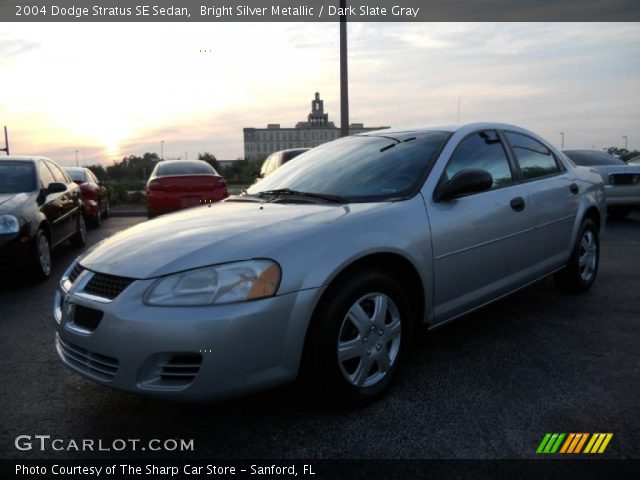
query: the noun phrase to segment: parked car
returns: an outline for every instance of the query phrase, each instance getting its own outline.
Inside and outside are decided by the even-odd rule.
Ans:
[[[42,157],[16,156],[0,157],[0,270],[14,272],[28,269],[33,277],[44,281],[51,275],[51,249],[70,239],[73,246],[80,247],[86,245],[86,230],[82,210],[82,202],[80,189],[53,160]]]
[[[157,215],[195,206],[220,201],[229,196],[225,179],[216,172],[214,168],[205,161],[197,160],[179,160],[173,161],[165,160],[157,163],[147,183],[145,195],[149,219]]]
[[[565,150],[564,153],[574,162],[578,165],[594,168],[601,174],[605,183],[607,210],[610,216],[616,218],[625,218],[635,208],[640,206],[640,166],[630,165],[608,153],[596,150]]]
[[[640,166],[640,156],[637,156],[630,159],[626,162],[628,164],[626,165],[636,166]]]
[[[80,185],[83,201],[83,212],[86,219],[95,227],[100,227],[103,219],[109,218],[110,212],[110,208],[108,195],[108,191],[96,177],[90,169],[81,167],[66,167],[65,170],[74,182]]]
[[[285,164],[289,161],[307,151],[311,149],[308,148],[300,148],[296,149],[289,149],[275,152],[266,158],[261,167],[261,169],[258,175],[258,179],[264,178],[272,173],[278,168]]]
[[[585,292],[595,283],[599,263],[599,237],[604,225],[604,187],[599,173],[574,165],[548,142],[524,129],[504,124],[484,123],[462,126],[369,132],[329,142],[307,152],[305,161],[292,161],[246,191],[210,207],[194,208],[135,226],[110,238],[71,264],[61,281],[54,303],[57,351],[65,366],[94,382],[120,389],[176,399],[224,398],[299,379],[312,391],[346,403],[370,400],[385,391],[396,377],[418,328],[434,328],[553,274],[564,291]]]

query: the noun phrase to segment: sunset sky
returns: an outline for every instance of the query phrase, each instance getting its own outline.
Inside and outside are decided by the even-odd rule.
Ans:
[[[164,158],[195,158],[198,152],[210,151],[220,159],[234,159],[243,156],[242,128],[277,123],[284,127],[306,119],[314,92],[319,91],[331,118],[339,126],[338,23],[155,23],[60,23],[18,24],[0,23],[0,125],[9,127],[12,154],[42,154],[68,165],[75,163],[75,150],[79,150],[80,163],[109,163],[127,156],[160,151],[160,141],[164,141]],[[527,127],[560,147],[560,131],[565,132],[565,148],[624,146],[623,135],[628,136],[630,149],[640,148],[640,23],[578,24],[351,23],[349,29],[350,121],[374,125],[419,125],[456,123],[458,96],[461,100],[461,122],[500,121]]]

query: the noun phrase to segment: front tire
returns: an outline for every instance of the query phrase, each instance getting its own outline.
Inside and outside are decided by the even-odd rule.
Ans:
[[[86,224],[83,216],[81,212],[77,217],[76,233],[71,237],[70,241],[72,246],[77,248],[81,248],[87,245],[87,237]]]
[[[414,322],[410,314],[408,297],[399,281],[386,272],[379,270],[368,270],[343,279],[331,288],[325,301],[318,307],[311,325],[303,359],[302,382],[313,393],[341,403],[362,403],[376,399],[386,391],[396,378],[400,366],[409,348]]]
[[[40,281],[47,280],[51,274],[51,248],[49,239],[42,229],[39,229],[34,238],[34,245],[32,263],[32,271],[35,278]]]
[[[573,293],[582,293],[588,291],[596,279],[599,265],[599,242],[598,229],[592,220],[587,218],[583,222],[570,259],[566,267],[555,275],[556,282],[562,290]]]

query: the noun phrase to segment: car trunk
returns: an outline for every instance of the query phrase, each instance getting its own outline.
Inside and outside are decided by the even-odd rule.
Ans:
[[[183,175],[179,176],[174,176],[160,177],[157,179],[162,189],[168,192],[201,193],[206,193],[225,186],[225,182],[220,176],[214,175]]]

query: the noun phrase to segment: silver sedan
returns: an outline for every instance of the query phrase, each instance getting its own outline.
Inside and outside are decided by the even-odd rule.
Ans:
[[[640,166],[627,163],[606,152],[594,150],[567,150],[563,152],[577,165],[592,168],[600,173],[605,183],[606,199],[609,215],[615,218],[625,218],[635,208],[640,207]]]
[[[546,141],[527,130],[510,125],[485,123],[462,126],[377,131],[325,143],[288,163],[244,193],[216,205],[205,205],[140,224],[109,238],[72,263],[61,280],[54,304],[57,352],[65,366],[96,383],[124,390],[180,399],[226,398],[300,379],[310,391],[342,401],[355,402],[374,399],[387,389],[398,373],[418,328],[434,328],[554,273],[563,290],[585,293],[596,279],[599,260],[599,237],[604,225],[604,189],[600,174],[574,165]]]

